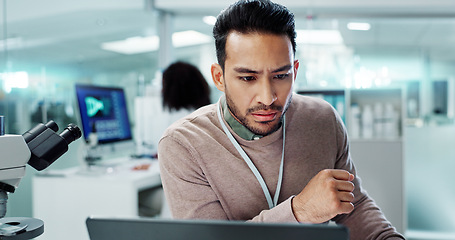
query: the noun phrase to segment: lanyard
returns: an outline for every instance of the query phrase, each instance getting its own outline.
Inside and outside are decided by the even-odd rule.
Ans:
[[[283,145],[281,162],[279,171],[279,175],[275,194],[272,202],[272,197],[263,178],[251,160],[232,135],[229,131],[221,116],[221,109],[220,111],[221,105],[219,100],[217,108],[217,114],[222,127],[229,139],[235,147],[249,167],[257,179],[261,186],[264,193],[270,209],[276,206],[278,202],[279,194],[281,189],[281,185],[283,176],[284,155],[285,145],[285,115],[283,115]]]

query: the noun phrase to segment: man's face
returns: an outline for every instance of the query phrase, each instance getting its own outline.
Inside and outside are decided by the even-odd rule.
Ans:
[[[252,33],[244,34],[237,32],[232,32],[227,36],[226,49],[226,58],[224,72],[218,64],[212,65],[212,77],[218,89],[225,92],[227,104],[230,111],[234,117],[251,131],[256,134],[265,135],[269,134],[279,128],[282,116],[286,110],[291,99],[292,91],[299,63],[294,58],[292,46],[289,38],[285,35],[280,35],[257,33]]]

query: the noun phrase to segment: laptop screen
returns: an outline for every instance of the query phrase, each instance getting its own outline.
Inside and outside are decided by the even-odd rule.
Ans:
[[[139,240],[145,239],[150,240],[187,240],[191,239],[204,240],[250,240],[254,239],[269,240],[276,240],[280,239],[293,240],[349,240],[349,235],[347,227],[336,225],[321,225],[289,223],[255,223],[235,221],[203,220],[178,220],[147,218],[113,218],[89,217],[86,222],[89,235],[91,240],[128,240],[132,239]]]

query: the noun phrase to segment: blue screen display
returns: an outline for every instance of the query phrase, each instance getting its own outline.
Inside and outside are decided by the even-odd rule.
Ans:
[[[124,92],[122,88],[96,86],[90,85],[84,85],[76,84],[76,93],[83,130],[84,138],[87,140],[90,133],[96,132],[100,144],[127,140],[131,140],[132,137],[125,96]]]

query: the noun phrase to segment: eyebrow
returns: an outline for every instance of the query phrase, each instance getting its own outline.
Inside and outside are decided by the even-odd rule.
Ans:
[[[286,65],[279,68],[271,72],[274,73],[275,73],[283,71],[287,71],[291,69],[292,67],[292,65],[288,64],[290,65]]]
[[[259,71],[258,71],[242,67],[237,67],[233,70],[239,73],[249,73],[258,74],[263,72]],[[276,69],[271,72],[274,73],[275,73],[283,71],[287,71],[291,69],[292,67],[293,66],[289,64],[284,66],[283,66]]]

